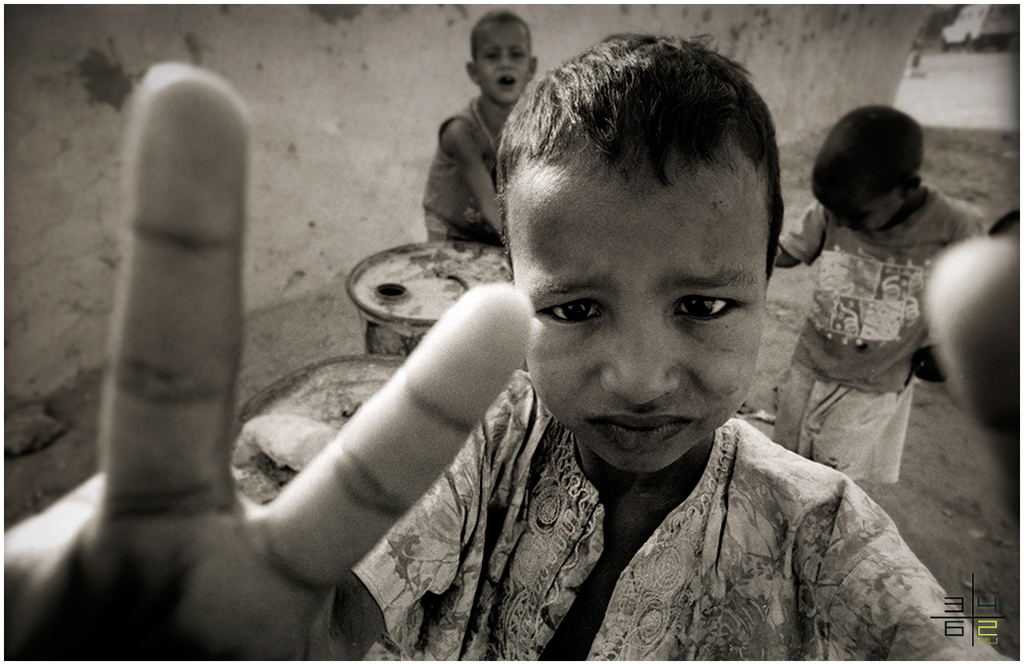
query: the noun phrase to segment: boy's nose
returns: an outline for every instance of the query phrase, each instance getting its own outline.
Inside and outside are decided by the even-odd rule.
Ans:
[[[601,384],[603,389],[637,405],[645,404],[677,390],[680,385],[681,369],[678,357],[678,337],[661,325],[655,326],[633,327],[617,335],[616,343],[610,345],[601,374]]]

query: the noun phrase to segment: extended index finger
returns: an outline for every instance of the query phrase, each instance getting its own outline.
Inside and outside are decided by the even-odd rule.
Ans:
[[[110,365],[104,390],[100,437],[108,488],[104,506],[108,515],[177,511],[186,512],[231,506],[235,499],[230,473],[228,433],[241,340],[241,266],[247,160],[247,122],[241,101],[225,82],[210,73],[183,65],[171,64],[151,67],[136,94],[127,132],[123,176],[128,233],[124,275],[118,291],[112,323]]]

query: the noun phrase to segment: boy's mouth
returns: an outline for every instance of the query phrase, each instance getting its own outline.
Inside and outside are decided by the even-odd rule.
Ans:
[[[502,85],[509,86],[516,84],[516,80],[513,76],[505,74],[507,75],[501,75],[498,79],[498,83]]]
[[[660,442],[674,437],[693,422],[690,419],[672,416],[648,417],[611,416],[589,419],[590,425],[602,433],[609,439],[629,448]]]

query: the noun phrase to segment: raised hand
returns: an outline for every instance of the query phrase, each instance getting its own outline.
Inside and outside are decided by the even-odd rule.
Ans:
[[[947,376],[951,395],[983,428],[984,438],[997,454],[1003,476],[1002,485],[1006,505],[1019,516],[1020,422],[1020,244],[1019,232],[974,238],[950,247],[935,264],[925,294],[925,312],[935,344],[939,365]]]
[[[101,474],[38,516],[5,533],[5,657],[10,658],[170,658],[216,656],[269,659],[323,655],[358,657],[375,634],[362,634],[361,607],[346,611],[341,585],[350,569],[442,471],[524,356],[529,317],[527,300],[506,285],[471,291],[429,334],[391,382],[361,409],[336,440],[267,507],[255,507],[236,497],[230,470],[230,423],[242,328],[240,287],[248,134],[243,104],[224,82],[209,73],[179,64],[152,67],[137,92],[127,134],[124,172],[129,248],[112,324],[111,359],[104,388],[100,430]]]
[[[950,247],[935,264],[926,292],[926,313],[941,365],[948,375],[952,394],[980,423],[993,430],[1013,434],[1013,447],[1019,449],[1020,257],[1020,235],[978,236]]]

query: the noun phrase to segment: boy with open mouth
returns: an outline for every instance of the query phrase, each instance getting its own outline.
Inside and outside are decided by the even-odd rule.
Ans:
[[[501,246],[501,229],[493,176],[495,157],[503,124],[535,73],[537,61],[532,54],[529,26],[512,12],[497,10],[486,14],[475,24],[471,39],[472,60],[466,65],[468,76],[480,88],[480,95],[472,100],[466,108],[445,120],[439,129],[439,142],[429,172],[423,200],[428,240],[468,240]]]

